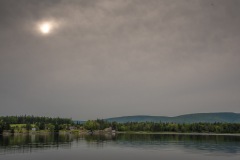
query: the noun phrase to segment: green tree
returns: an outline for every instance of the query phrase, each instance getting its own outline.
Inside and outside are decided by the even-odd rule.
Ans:
[[[32,129],[32,127],[30,123],[27,123],[26,126],[26,130],[28,131]]]
[[[88,130],[95,130],[99,129],[100,125],[95,121],[91,120],[89,120],[84,124],[84,128]]]

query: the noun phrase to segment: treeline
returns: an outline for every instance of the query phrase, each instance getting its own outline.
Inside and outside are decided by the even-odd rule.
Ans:
[[[71,118],[53,118],[49,117],[29,116],[8,116],[0,117],[0,134],[5,130],[11,130],[12,133],[19,133],[24,132],[24,129],[28,131],[33,129],[37,131],[40,130],[47,130],[53,132],[57,132],[60,130],[72,130],[70,129],[90,130],[92,131],[97,130],[103,130],[110,127],[114,130],[122,132],[136,132],[140,131],[147,132],[171,132],[190,133],[194,133],[192,132],[199,133],[240,133],[240,123],[181,123],[183,124],[177,123],[166,123],[158,122],[160,123],[152,122],[132,122],[124,123],[110,122],[103,120],[98,119],[96,120],[89,120],[84,123],[80,123],[74,124]]]
[[[29,116],[23,115],[25,116],[1,116],[0,119],[0,134],[5,130],[12,130],[13,133],[15,129],[16,130],[21,130],[19,129],[24,128],[27,130],[31,130],[33,127],[37,129],[35,130],[43,130],[47,129],[53,131],[53,130],[58,131],[59,129],[63,129],[69,127],[69,126],[74,124],[74,122],[69,118],[58,118],[60,117],[54,118],[49,117],[33,116]],[[25,124],[24,127],[16,124]],[[14,127],[10,127],[14,124],[15,125]]]
[[[188,132],[207,133],[240,133],[240,124],[238,123],[195,123],[187,124],[167,123],[159,123],[147,122],[144,122],[140,123],[132,123],[116,124],[116,129],[117,127],[118,131],[141,131],[160,132],[183,132],[181,133]]]
[[[4,116],[0,117],[0,121],[5,122],[3,123],[14,124],[24,124],[28,123],[32,124],[39,123],[44,123],[61,124],[73,124],[73,123],[72,119],[66,118],[58,118],[60,117],[54,118],[49,117],[33,116],[29,116],[23,115],[25,116]]]
[[[164,123],[158,122],[160,123],[148,122],[134,122],[122,123],[112,122],[112,123],[102,120],[96,120],[94,121],[88,121],[83,125],[85,129],[96,130],[103,129],[108,127],[112,127],[114,129],[118,131],[131,132],[131,131],[158,132],[178,132],[185,133],[189,132],[206,133],[240,133],[240,123],[194,123],[188,124],[168,123]]]

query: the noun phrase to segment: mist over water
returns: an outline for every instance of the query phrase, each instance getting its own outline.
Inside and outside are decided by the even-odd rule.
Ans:
[[[69,158],[74,160],[79,158],[94,159],[99,159],[99,158],[108,160],[113,159],[138,159],[142,160],[147,159],[157,159],[161,158],[168,159],[202,159],[206,158],[210,160],[220,159],[226,159],[236,160],[240,158],[240,136],[207,135],[172,135],[150,134],[120,134],[116,135],[60,135],[29,135],[7,136],[0,136],[0,159],[10,160],[11,159],[32,159],[39,160],[44,158],[47,159],[57,159],[61,160]]]

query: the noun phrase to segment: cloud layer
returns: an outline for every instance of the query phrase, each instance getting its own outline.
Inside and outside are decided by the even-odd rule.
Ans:
[[[240,112],[240,48],[239,44],[240,38],[239,30],[240,26],[240,2],[236,0],[213,0],[209,1],[193,0],[141,0],[65,1],[54,0],[50,1],[24,0],[18,2],[11,0],[2,0],[0,4],[0,109],[1,115],[27,114],[72,117],[76,119],[83,119],[102,118],[127,115],[176,115],[197,112],[220,112],[225,111]],[[36,27],[41,21],[53,21],[57,26],[53,32],[47,36],[40,35]]]

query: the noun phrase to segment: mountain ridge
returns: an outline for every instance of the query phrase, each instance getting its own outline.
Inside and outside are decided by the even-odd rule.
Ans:
[[[167,116],[160,116],[140,115],[126,116],[107,118],[103,120],[105,120],[110,122],[114,122],[114,121],[119,123],[134,122],[147,122],[145,121],[152,122],[161,122],[166,123],[164,122],[183,123],[195,123],[202,122],[213,123],[217,122],[228,123],[240,123],[240,113],[228,112],[215,112],[211,113],[197,113],[187,114],[176,116],[171,117]]]

